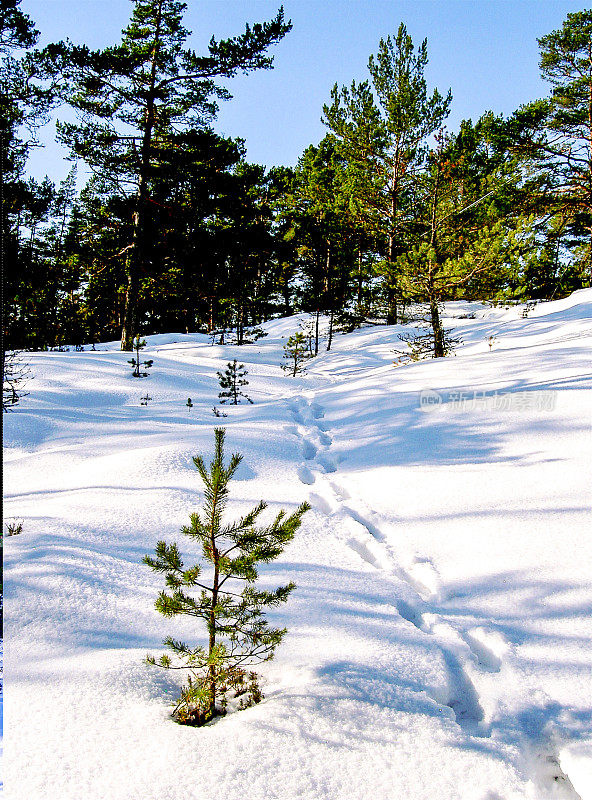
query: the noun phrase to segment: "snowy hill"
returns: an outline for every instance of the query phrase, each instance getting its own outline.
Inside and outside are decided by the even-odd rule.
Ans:
[[[266,324],[269,337],[244,347],[212,346],[203,334],[149,336],[146,356],[155,360],[149,379],[137,380],[114,342],[95,351],[31,353],[31,393],[5,421],[5,516],[24,519],[23,533],[5,540],[6,629],[6,783],[9,800],[297,800],[497,800],[592,797],[592,540],[590,536],[590,347],[592,343],[592,289],[528,312],[458,302],[447,306],[445,324],[464,340],[455,357],[393,367],[400,328],[370,327],[336,338],[333,349],[312,361],[306,376],[290,379],[280,369],[283,343],[296,328],[298,316]],[[232,516],[266,498],[272,512],[309,500],[313,507],[283,558],[262,571],[270,587],[293,579],[299,588],[272,619],[290,630],[274,661],[263,667],[265,702],[200,729],[177,726],[169,718],[176,676],[143,666],[145,652],[159,653],[166,634],[195,642],[194,627],[181,619],[165,620],[152,607],[161,582],[141,561],[160,537],[177,543],[189,563],[197,553],[178,531],[204,497],[191,457],[211,452],[215,423],[226,427],[228,449],[245,454],[229,503]],[[216,371],[235,356],[247,366],[254,405],[229,408],[227,418],[217,421],[210,410],[218,403]]]

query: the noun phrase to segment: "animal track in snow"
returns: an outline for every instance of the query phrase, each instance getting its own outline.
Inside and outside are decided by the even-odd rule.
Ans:
[[[464,640],[477,660],[477,665],[485,671],[495,673],[500,672],[503,662],[504,657],[509,649],[509,645],[503,636],[495,631],[490,631],[482,627],[477,627],[469,630],[462,634]]]
[[[311,460],[315,457],[317,453],[317,449],[313,443],[306,439],[304,439],[302,445],[302,450],[304,459]]]
[[[330,516],[338,510],[338,505],[322,494],[315,492],[309,492],[309,503],[315,508],[328,516]]]
[[[404,582],[417,597],[417,604],[400,599],[395,604],[399,615],[424,635],[431,636],[440,651],[446,671],[446,682],[441,688],[431,690],[434,701],[450,707],[459,726],[469,734],[479,736],[489,735],[484,725],[484,714],[477,691],[470,678],[468,667],[471,663],[484,670],[494,672],[500,669],[503,643],[483,628],[475,628],[462,633],[429,609],[428,604],[441,600],[441,579],[437,569],[429,558],[417,556],[403,568],[398,565],[396,557],[391,551],[376,514],[362,502],[353,499],[345,488],[323,476],[337,471],[336,464],[327,451],[333,441],[320,421],[325,416],[319,405],[306,397],[290,401],[289,407],[294,424],[288,431],[300,438],[303,461],[298,468],[298,478],[307,485],[315,484],[315,490],[309,493],[310,504],[321,513],[332,517],[346,544],[372,569],[383,571]]]
[[[332,440],[330,436],[323,430],[319,429],[318,435],[320,444],[324,447],[328,447],[332,444]]]
[[[439,599],[441,591],[441,582],[440,575],[430,559],[416,556],[412,563],[404,569],[409,583],[424,601]]]
[[[301,465],[297,471],[298,477],[301,482],[307,485],[311,485],[315,483],[315,477],[309,468],[305,465]]]
[[[301,464],[297,471],[299,479],[307,485],[312,485],[316,478],[315,473],[324,474],[335,472],[336,466],[333,460],[319,450],[325,450],[332,444],[332,439],[322,428],[318,420],[323,417],[324,413],[318,404],[309,402],[305,399],[298,398],[289,401],[288,405],[294,424],[286,426],[287,432],[300,438],[302,457],[305,463]]]
[[[448,697],[445,703],[453,710],[456,720],[460,727],[466,729],[474,735],[487,735],[480,725],[484,718],[484,713],[479,701],[478,694],[473,684],[467,674],[461,659],[453,650],[440,645],[443,656],[448,672]]]
[[[316,463],[322,468],[325,473],[331,473],[336,472],[336,467],[332,460],[324,456],[320,456],[316,458]]]
[[[372,534],[364,523],[354,518],[351,514],[349,509],[343,508],[340,513],[340,519],[346,533],[350,534],[347,541],[350,547],[356,551],[363,559],[377,568],[382,570],[391,571],[392,565],[391,559],[385,549],[381,544]]]
[[[337,498],[341,501],[348,500],[350,496],[346,489],[332,482],[327,483]]]
[[[400,616],[407,621],[413,624],[417,628],[425,632],[429,632],[426,629],[423,615],[419,609],[404,600],[398,600],[395,605]]]
[[[537,788],[547,797],[551,797],[560,800],[583,800],[582,796],[576,791],[568,776],[563,770],[553,747],[549,744],[548,746],[535,749],[531,756],[531,770],[534,776],[534,782]]]
[[[324,417],[324,413],[318,404],[312,402],[309,407],[313,418],[316,420],[320,419]]]

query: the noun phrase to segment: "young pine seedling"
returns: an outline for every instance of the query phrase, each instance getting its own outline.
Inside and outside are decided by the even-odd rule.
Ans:
[[[176,543],[157,542],[155,557],[145,556],[144,563],[165,577],[165,585],[155,604],[157,610],[166,617],[185,615],[200,621],[203,632],[201,643],[190,645],[170,637],[164,642],[170,653],[157,658],[148,654],[146,663],[164,669],[185,670],[188,676],[173,710],[173,719],[182,724],[199,726],[226,712],[229,700],[240,697],[239,709],[259,702],[263,698],[256,673],[246,671],[246,667],[272,659],[275,650],[286,634],[286,629],[271,627],[265,617],[265,611],[284,603],[295,587],[291,582],[274,590],[260,589],[257,584],[259,565],[276,559],[292,539],[310,505],[304,503],[290,516],[281,510],[271,523],[260,527],[256,524],[267,504],[262,501],[244,517],[228,523],[223,517],[228,498],[228,485],[242,461],[242,456],[234,453],[225,464],[224,453],[225,430],[218,428],[215,432],[215,455],[208,468],[200,455],[193,460],[206,490],[202,512],[190,514],[190,524],[182,529],[182,533],[201,546],[202,559],[192,567],[185,567]]]
[[[133,347],[136,353],[136,357],[128,361],[133,367],[133,371],[132,375],[139,378],[148,376],[148,371],[142,371],[142,367],[145,370],[149,369],[153,364],[153,360],[140,361],[140,350],[146,347],[146,341],[137,336],[133,340]]]
[[[305,371],[305,362],[310,358],[310,354],[305,336],[300,330],[297,333],[289,337],[284,347],[284,358],[286,363],[281,366],[286,372],[290,372],[292,376],[296,376],[297,374]]]
[[[233,405],[238,405],[243,397],[248,403],[254,403],[241,389],[249,383],[245,377],[248,373],[245,369],[243,364],[238,364],[236,358],[231,362],[227,362],[227,366],[224,372],[217,372],[221,389],[219,394],[220,402],[223,404],[228,402]]]
[[[6,531],[6,536],[12,536],[21,534],[23,530],[24,523],[23,519],[17,518],[13,518],[5,523],[7,532]]]

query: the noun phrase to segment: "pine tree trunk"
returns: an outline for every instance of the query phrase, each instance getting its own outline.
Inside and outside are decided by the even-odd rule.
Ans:
[[[330,313],[329,330],[328,335],[327,352],[330,351],[332,343],[333,334],[334,314],[334,310],[332,306]]]
[[[215,609],[217,604],[217,600],[219,585],[219,555],[215,545],[214,537],[212,533],[211,543],[214,562],[214,574],[210,613],[210,617],[208,625],[209,631],[209,646],[208,653],[210,658],[214,650],[216,643],[216,616]],[[214,665],[210,664],[208,672],[209,698],[209,706],[205,711],[205,717],[206,721],[214,715],[217,690],[217,685],[216,670]]]
[[[314,353],[315,357],[318,353],[319,345],[319,324],[320,310],[318,307],[316,312],[315,327],[315,344]]]
[[[219,489],[218,482],[213,487],[214,493],[210,523],[210,544],[214,569],[211,602],[208,624],[209,641],[208,646],[208,654],[210,659],[216,645],[216,610],[219,588],[219,561],[220,555],[216,546],[215,527],[215,522]],[[205,721],[214,716],[217,691],[217,678],[215,665],[210,664],[207,678],[209,689],[209,705],[204,711]]]
[[[441,323],[437,299],[433,294],[430,298],[430,308],[431,322],[434,338],[434,357],[436,358],[445,356],[444,338],[444,332]]]
[[[363,285],[362,274],[362,248],[360,242],[358,249],[358,265],[357,288],[357,298],[358,310],[361,314],[362,304]]]
[[[389,280],[389,285],[387,291],[387,325],[396,325],[398,321],[397,296],[397,288],[394,273],[394,263],[396,254],[397,238],[397,210],[398,188],[398,175],[397,171],[398,159],[398,148],[392,173],[391,201],[390,210],[390,223],[388,244]]]
[[[394,276],[391,271],[389,279],[389,285],[387,288],[387,314],[386,321],[387,325],[396,325],[398,320],[397,307],[397,288],[391,284]],[[395,240],[392,230],[389,234],[388,256],[389,268],[390,272],[393,268],[393,263],[395,255]]]
[[[438,306],[438,298],[435,285],[436,272],[438,271],[438,263],[430,260],[428,266],[428,282],[431,322],[434,339],[434,358],[445,357],[444,338],[444,334],[441,323]],[[437,255],[438,242],[437,241],[437,213],[439,194],[440,172],[440,165],[438,162],[432,202],[430,246]]]
[[[128,262],[126,296],[121,338],[121,351],[132,350],[133,337],[137,332],[137,314],[139,279],[140,272],[145,265],[147,204],[149,195],[148,184],[148,176],[150,168],[150,154],[153,130],[155,122],[156,80],[157,57],[160,49],[160,32],[162,17],[162,0],[160,0],[158,7],[154,44],[152,55],[150,84],[146,104],[144,132],[142,139],[141,153],[136,200],[136,209],[133,216],[133,235],[131,251]]]
[[[331,274],[331,252],[329,243],[327,240],[326,266],[327,294],[329,299],[330,311],[330,319],[328,337],[328,341],[326,350],[330,351],[332,342],[333,332],[334,306],[335,302],[333,296]]]

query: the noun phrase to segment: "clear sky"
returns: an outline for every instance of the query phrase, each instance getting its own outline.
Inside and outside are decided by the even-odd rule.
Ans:
[[[453,106],[447,125],[453,131],[464,117],[475,119],[487,110],[508,115],[522,103],[546,95],[549,87],[539,78],[537,38],[560,27],[567,13],[584,9],[581,4],[564,0],[284,0],[285,15],[293,21],[293,29],[274,49],[275,69],[235,78],[229,85],[235,99],[223,104],[215,127],[219,132],[246,139],[248,160],[268,165],[293,165],[307,145],[318,142],[326,132],[320,121],[323,103],[328,102],[332,85],[365,79],[368,56],[376,50],[380,38],[395,34],[402,20],[416,44],[427,37],[430,62],[427,72],[428,88],[453,89]],[[21,9],[34,19],[41,34],[40,45],[65,38],[97,48],[117,43],[130,15],[130,0],[23,0]],[[212,35],[221,39],[244,31],[244,23],[267,20],[274,16],[280,3],[269,0],[187,0],[186,27],[193,31],[188,45],[201,52]],[[45,133],[46,147],[32,156],[28,171],[39,177],[47,173],[54,179],[63,177],[68,168],[49,130]]]

